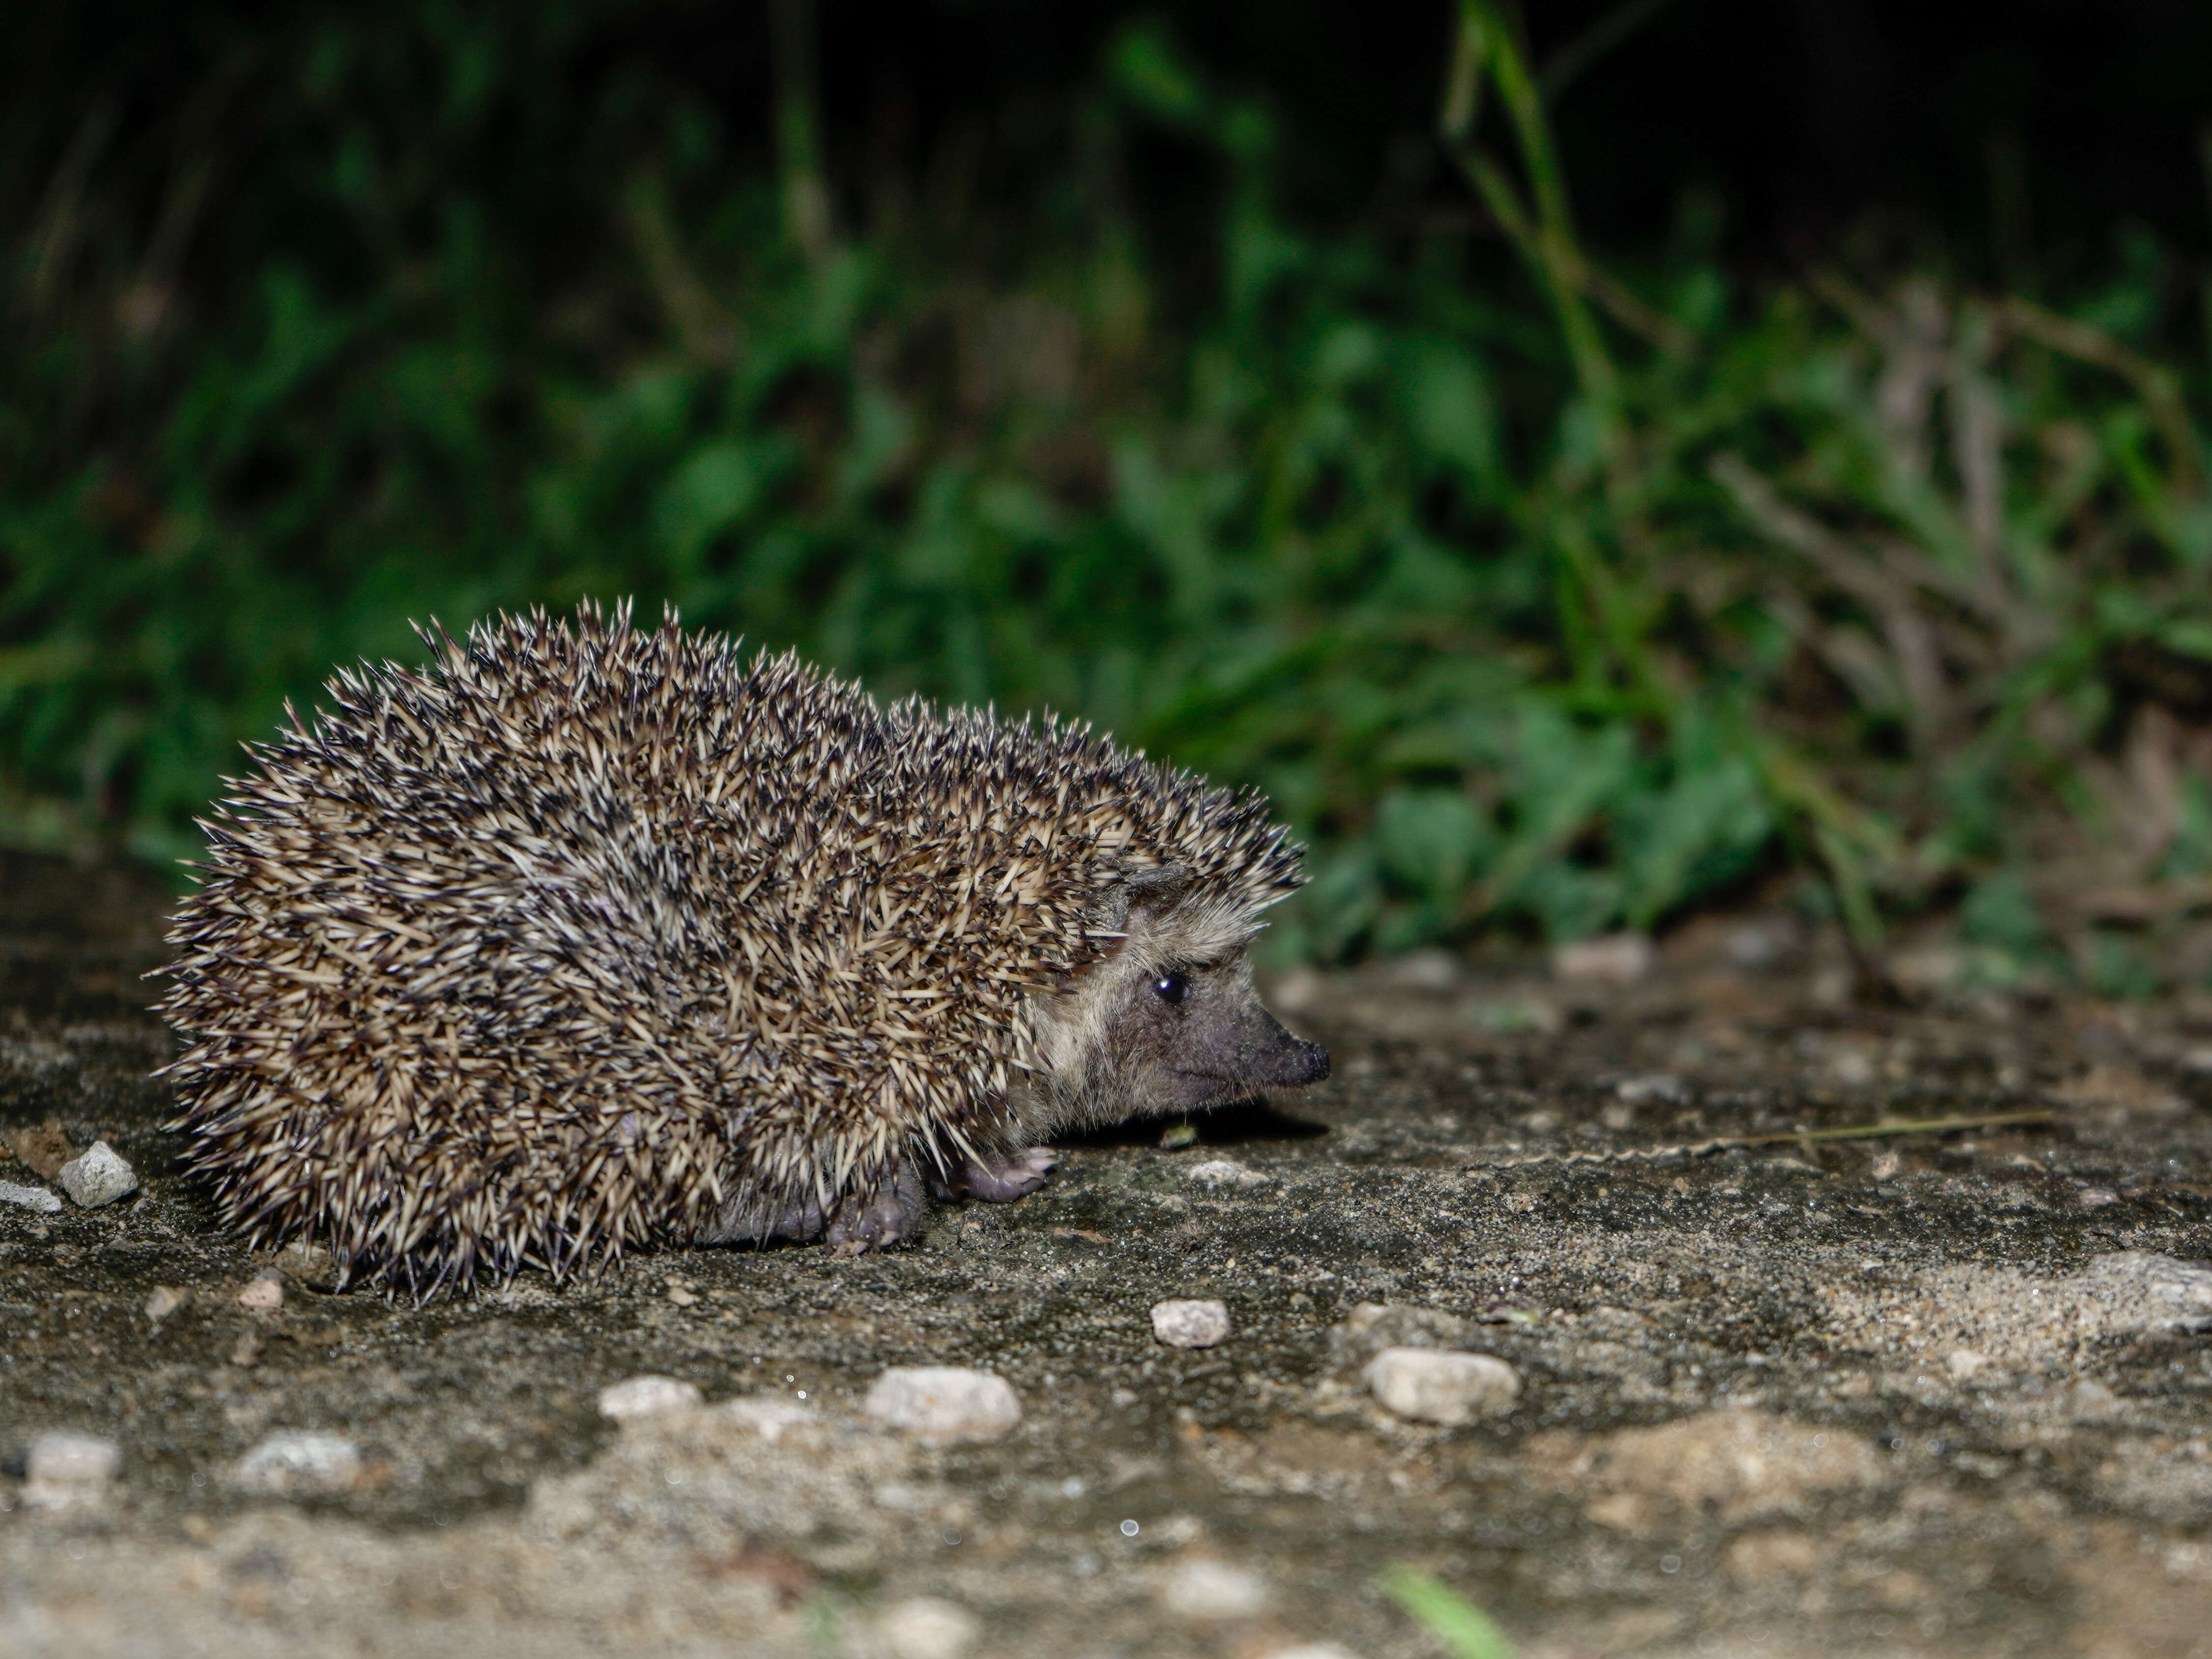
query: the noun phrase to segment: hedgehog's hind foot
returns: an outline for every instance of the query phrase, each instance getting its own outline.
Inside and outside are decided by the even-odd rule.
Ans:
[[[821,1237],[824,1228],[823,1212],[818,1201],[811,1198],[778,1206],[759,1195],[749,1195],[726,1204],[715,1220],[701,1229],[690,1242],[700,1244],[766,1244],[777,1240],[807,1241]]]
[[[966,1197],[993,1202],[1010,1202],[1039,1188],[1057,1164],[1056,1154],[1048,1147],[1037,1146],[1005,1154],[983,1154],[963,1160],[945,1176],[931,1177],[939,1197],[951,1198]]]
[[[919,1235],[927,1202],[922,1183],[903,1162],[893,1164],[874,1184],[847,1195],[832,1209],[823,1242],[833,1255],[856,1255],[910,1240]]]
[[[835,1201],[827,1211],[814,1196],[781,1203],[750,1194],[726,1206],[718,1218],[693,1237],[696,1243],[730,1243],[821,1240],[835,1255],[853,1255],[913,1240],[919,1236],[927,1204],[922,1183],[902,1159],[886,1167],[872,1183]]]

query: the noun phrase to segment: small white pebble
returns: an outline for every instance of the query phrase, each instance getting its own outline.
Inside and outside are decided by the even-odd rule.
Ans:
[[[670,1303],[678,1307],[689,1307],[696,1304],[698,1299],[697,1296],[686,1287],[679,1285],[672,1285],[665,1290],[665,1297]]]
[[[160,1285],[150,1293],[143,1308],[144,1315],[157,1324],[184,1306],[188,1299],[186,1291],[175,1287]]]
[[[1003,1437],[1019,1424],[1023,1412],[1012,1389],[1002,1379],[987,1371],[955,1367],[895,1367],[885,1370],[871,1387],[864,1406],[869,1415],[908,1432],[935,1440],[986,1440]]]
[[[229,1476],[231,1484],[243,1491],[267,1495],[287,1496],[343,1491],[359,1480],[362,1465],[359,1451],[350,1440],[334,1433],[313,1431],[281,1431],[265,1437],[234,1465]]]
[[[0,1180],[0,1202],[19,1206],[43,1213],[58,1212],[62,1206],[60,1198],[45,1188],[23,1185]]]
[[[811,1407],[777,1396],[763,1395],[736,1397],[726,1401],[716,1409],[722,1417],[751,1426],[763,1441],[774,1444],[786,1430],[805,1426],[820,1420]]]
[[[103,1140],[97,1141],[81,1156],[62,1165],[56,1176],[58,1182],[74,1202],[85,1208],[100,1207],[137,1190],[139,1182],[131,1164]]]
[[[1194,1165],[1186,1173],[1186,1178],[1193,1183],[1212,1188],[1250,1187],[1263,1184],[1267,1177],[1231,1159],[1211,1159]]]
[[[1972,1349],[1962,1347],[1949,1352],[1946,1361],[1947,1370],[1953,1379],[1963,1382],[1971,1379],[1985,1368],[1989,1362],[1984,1355]]]
[[[1627,986],[1646,978],[1656,961],[1656,952],[1650,937],[1639,933],[1623,932],[1559,946],[1553,953],[1553,973],[1559,979]]]
[[[1521,1390],[1521,1379],[1511,1365],[1492,1356],[1425,1348],[1395,1347],[1383,1349],[1366,1368],[1365,1381],[1378,1401],[1398,1416],[1451,1426],[1508,1410]]]
[[[703,1404],[703,1395],[696,1384],[663,1376],[647,1374],[632,1376],[603,1389],[598,1397],[598,1409],[602,1415],[620,1421],[699,1408]]]
[[[2076,1380],[2066,1392],[2063,1404],[2075,1421],[2084,1423],[2105,1423],[2123,1416],[2126,1411],[2126,1402],[2106,1385],[2094,1378],[2084,1377]]]
[[[1155,1304],[1150,1311],[1156,1340],[1164,1345],[1182,1348],[1211,1347],[1221,1342],[1231,1334],[1231,1320],[1225,1304],[1218,1300],[1170,1300]]]
[[[59,1509],[95,1501],[105,1492],[119,1464],[119,1449],[114,1441],[100,1436],[70,1431],[46,1431],[30,1440],[26,1462],[25,1501],[36,1507]]]
[[[1863,1087],[1873,1083],[1877,1074],[1873,1057],[1855,1047],[1837,1050],[1828,1060],[1829,1075],[1835,1083],[1848,1087]]]
[[[1376,964],[1373,975],[1377,982],[1388,989],[1439,994],[1451,991],[1459,983],[1462,970],[1459,958],[1449,951],[1432,947],[1417,950]]]
[[[250,1311],[272,1313],[281,1310],[284,1301],[283,1284],[280,1274],[271,1272],[258,1275],[240,1291],[237,1298],[238,1305]]]
[[[1248,1571],[1205,1558],[1180,1562],[1165,1577],[1160,1590],[1161,1603],[1170,1613],[1193,1620],[1230,1620],[1252,1617],[1265,1610],[1270,1600],[1268,1588],[1261,1578]]]
[[[877,1622],[877,1635],[892,1659],[963,1659],[974,1648],[981,1634],[979,1622],[967,1610],[950,1601],[933,1597],[916,1597],[901,1601],[882,1613]]]

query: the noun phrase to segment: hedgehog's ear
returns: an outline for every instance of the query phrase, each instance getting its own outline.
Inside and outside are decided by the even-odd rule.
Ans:
[[[1174,909],[1190,889],[1194,874],[1187,866],[1173,863],[1133,868],[1124,875],[1115,894],[1115,928],[1129,936],[1148,930]]]
[[[1122,886],[1131,914],[1142,909],[1158,916],[1172,908],[1189,890],[1194,874],[1186,865],[1170,863],[1133,870],[1123,877]]]

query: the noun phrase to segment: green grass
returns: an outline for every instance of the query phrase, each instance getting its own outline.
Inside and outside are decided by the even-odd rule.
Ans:
[[[1386,1592],[1444,1644],[1455,1659],[1512,1659],[1512,1650],[1498,1627],[1479,1608],[1428,1575],[1402,1565],[1393,1569],[1382,1581]]]
[[[877,691],[1077,713],[1177,762],[1266,788],[1314,846],[1314,881],[1273,933],[1274,951],[1333,959],[1504,933],[1562,940],[1790,884],[1871,946],[1896,919],[1962,898],[1978,959],[2138,986],[2132,945],[2052,909],[2050,882],[2171,886],[2212,868],[2191,722],[2212,705],[2212,532],[2197,369],[2175,347],[2174,268],[2141,238],[2121,249],[2106,286],[2048,308],[1872,258],[1753,284],[1718,263],[1711,216],[1686,198],[1674,242],[1611,275],[1584,247],[1512,32],[1471,0],[1439,115],[1440,143],[1503,240],[1455,228],[1313,228],[1283,208],[1277,138],[1265,103],[1205,84],[1156,32],[1124,33],[1069,124],[1073,161],[1024,236],[929,216],[869,235],[786,234],[810,150],[774,178],[732,175],[704,112],[633,88],[587,121],[554,106],[533,64],[589,44],[583,13],[488,22],[427,0],[379,19],[302,20],[241,71],[289,171],[242,197],[216,276],[196,288],[162,260],[162,226],[194,208],[192,131],[174,134],[155,209],[133,216],[96,166],[43,185],[9,248],[15,329],[0,357],[0,830],[14,840],[186,854],[217,775],[343,660],[417,654],[408,620],[624,594],[864,677]],[[1170,144],[1216,187],[1202,247],[1170,244],[1130,198],[1122,158],[1137,144]],[[497,149],[505,131],[539,135],[562,166]]]

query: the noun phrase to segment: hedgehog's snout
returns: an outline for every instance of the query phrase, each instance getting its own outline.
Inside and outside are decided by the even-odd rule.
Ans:
[[[1198,1065],[1226,1085],[1243,1090],[1301,1087],[1319,1080],[1329,1073],[1329,1055],[1322,1047],[1292,1036],[1243,984],[1236,988],[1240,994],[1207,1000],[1212,1005],[1200,1008],[1182,1034],[1185,1053],[1202,1057]]]
[[[1259,1086],[1287,1088],[1304,1087],[1328,1077],[1330,1068],[1330,1055],[1321,1045],[1299,1039],[1288,1031],[1271,1012],[1255,1005],[1261,1032],[1247,1050],[1246,1070],[1251,1082]]]
[[[1285,1044],[1277,1053],[1275,1072],[1261,1081],[1275,1087],[1302,1087],[1322,1080],[1329,1075],[1332,1062],[1328,1050],[1319,1044],[1298,1039],[1284,1031]]]

